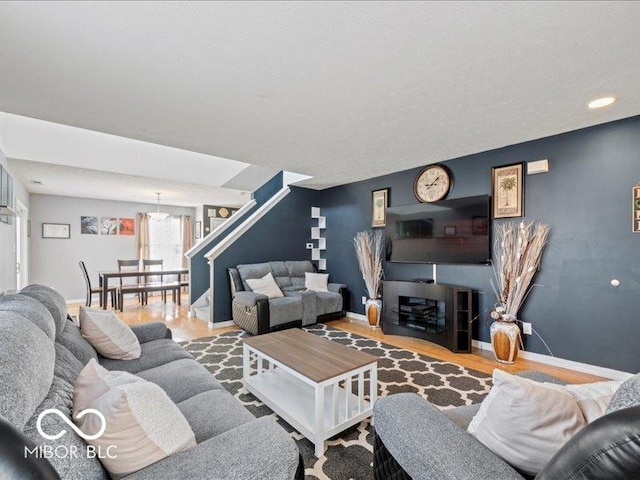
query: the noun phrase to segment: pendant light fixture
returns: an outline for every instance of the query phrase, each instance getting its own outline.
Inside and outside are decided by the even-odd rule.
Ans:
[[[148,215],[151,219],[158,221],[161,221],[167,218],[170,214],[166,212],[160,212],[160,197],[161,193],[160,192],[156,192],[157,198],[157,210],[154,212],[149,212]]]

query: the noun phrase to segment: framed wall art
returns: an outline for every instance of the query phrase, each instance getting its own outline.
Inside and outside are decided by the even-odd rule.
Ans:
[[[100,226],[99,230],[101,235],[117,235],[118,227],[118,219],[114,217],[100,217]]]
[[[98,217],[90,216],[81,216],[81,229],[80,233],[84,235],[97,235],[99,232],[99,221]]]
[[[386,208],[388,207],[389,197],[389,188],[372,191],[372,228],[382,227],[386,227]]]
[[[492,211],[494,219],[520,217],[524,216],[524,192],[523,169],[523,163],[511,165],[492,168]]]
[[[135,222],[134,218],[119,218],[119,224],[118,233],[119,235],[132,236],[135,234]]]
[[[42,223],[42,239],[70,239],[70,224],[46,223]]]
[[[640,233],[640,181],[633,189],[632,192],[632,231],[635,233]]]
[[[196,239],[200,239],[202,236],[202,222],[200,221],[196,221],[195,224],[195,237]]]

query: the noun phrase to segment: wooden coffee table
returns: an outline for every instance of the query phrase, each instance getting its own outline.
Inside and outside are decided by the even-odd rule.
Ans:
[[[298,329],[287,330],[253,337],[243,340],[243,387],[263,402],[315,445],[315,456],[323,456],[327,439],[371,416],[377,393],[377,357]],[[369,401],[365,400],[365,378],[369,379]]]

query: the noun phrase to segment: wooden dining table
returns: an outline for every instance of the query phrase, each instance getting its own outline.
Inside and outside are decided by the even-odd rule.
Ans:
[[[109,284],[109,280],[113,278],[149,277],[157,277],[172,276],[176,276],[177,274],[179,284],[182,282],[182,275],[185,275],[189,273],[188,267],[183,269],[157,271],[98,271],[99,280],[99,284],[102,289],[101,293],[102,299],[102,306],[106,311],[107,305]]]

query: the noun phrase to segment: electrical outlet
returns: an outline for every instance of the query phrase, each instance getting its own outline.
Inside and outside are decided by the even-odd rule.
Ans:
[[[523,333],[527,335],[532,335],[532,324],[528,322],[522,322],[523,328]]]
[[[310,250],[313,249],[313,243],[306,243],[306,249]]]
[[[365,305],[367,300],[367,297],[366,296],[362,296],[362,304]]]

